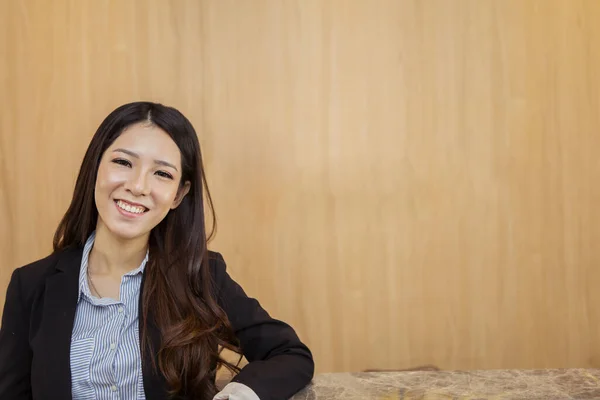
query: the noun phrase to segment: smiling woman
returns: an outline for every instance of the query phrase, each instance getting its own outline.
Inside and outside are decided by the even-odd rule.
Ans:
[[[190,122],[178,110],[155,103],[139,102],[120,106],[105,119],[92,139],[81,166],[72,201],[55,234],[53,255],[15,270],[8,288],[0,334],[0,398],[21,399],[71,398],[176,399],[286,399],[308,383],[313,376],[314,365],[311,353],[288,324],[274,319],[228,275],[222,255],[207,250],[208,236],[205,227],[204,196],[212,214],[212,204],[204,175],[198,138]],[[245,355],[250,363],[241,369],[220,357],[220,346]],[[215,384],[216,371],[221,365],[238,374],[219,394]]]
[[[115,236],[127,239],[133,239],[149,231],[163,220],[170,210],[176,208],[190,189],[190,180],[183,182],[180,170],[181,158],[179,148],[165,131],[151,122],[141,122],[126,128],[105,152],[101,159],[98,171],[95,190],[95,201],[99,213],[98,228],[110,230]]]

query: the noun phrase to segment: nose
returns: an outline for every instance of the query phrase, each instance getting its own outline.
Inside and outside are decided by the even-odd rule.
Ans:
[[[141,170],[130,175],[130,179],[127,180],[125,184],[125,189],[131,192],[135,196],[143,196],[149,194],[150,188],[146,176],[145,172]]]

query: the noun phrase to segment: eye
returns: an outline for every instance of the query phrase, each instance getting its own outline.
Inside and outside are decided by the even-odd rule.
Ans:
[[[131,167],[132,164],[128,160],[119,158],[112,160],[112,162],[117,164],[129,167]]]
[[[171,179],[173,179],[173,176],[170,174],[164,171],[157,171],[156,174],[164,178]]]

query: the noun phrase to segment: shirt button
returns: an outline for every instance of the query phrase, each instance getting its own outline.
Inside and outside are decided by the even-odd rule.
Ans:
[[[112,385],[111,388],[112,391],[115,392],[117,391],[117,387],[116,385]]]
[[[113,350],[116,348],[116,344],[115,343],[111,343],[110,345],[110,349]]]
[[[123,313],[124,309],[123,307],[119,307],[118,310],[119,313]]]

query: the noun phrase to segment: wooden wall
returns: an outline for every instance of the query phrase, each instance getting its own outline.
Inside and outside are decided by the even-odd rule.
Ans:
[[[219,234],[211,246],[224,254],[233,276],[275,316],[293,324],[315,354],[319,371],[354,371],[370,368],[406,368],[426,363],[449,369],[561,367],[600,367],[600,155],[600,2],[593,0],[271,0],[82,1],[0,0],[0,307],[12,269],[48,254],[54,229],[69,202],[77,170],[88,142],[103,117],[121,103],[145,98],[173,105],[189,116],[198,130],[219,217]]]

